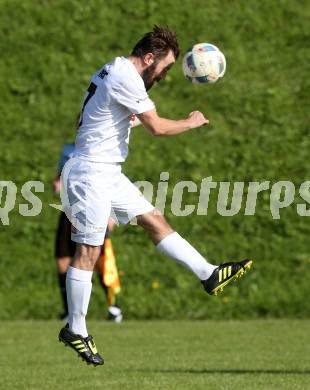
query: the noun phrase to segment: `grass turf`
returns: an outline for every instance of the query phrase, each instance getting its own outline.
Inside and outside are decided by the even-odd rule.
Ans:
[[[265,320],[263,321],[242,321],[150,322],[126,322],[120,325],[103,322],[89,322],[89,329],[94,336],[99,350],[104,355],[106,362],[105,366],[96,368],[88,366],[77,358],[77,353],[57,342],[57,334],[61,324],[55,321],[15,322],[1,322],[0,329],[1,351],[0,357],[1,377],[0,389],[9,389],[135,389],[239,389],[290,389],[306,389],[310,380],[310,364],[307,358],[310,354],[309,333],[310,320]]]

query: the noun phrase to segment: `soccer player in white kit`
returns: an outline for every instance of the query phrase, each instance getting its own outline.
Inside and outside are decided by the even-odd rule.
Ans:
[[[88,334],[85,320],[91,293],[93,269],[100,253],[100,247],[103,243],[108,221],[111,214],[123,225],[136,217],[138,224],[144,228],[159,251],[182,264],[195,274],[209,294],[216,295],[229,283],[243,274],[253,263],[249,260],[225,263],[218,266],[211,264],[170,226],[163,215],[156,210],[122,172],[121,165],[127,158],[132,114],[136,116],[144,127],[154,136],[172,136],[210,123],[200,111],[191,112],[185,120],[169,120],[159,116],[154,105],[147,92],[155,83],[164,79],[168,71],[172,67],[179,55],[179,49],[176,35],[167,28],[154,26],[153,30],[147,33],[138,41],[129,57],[117,57],[110,63],[102,67],[92,78],[83,104],[76,141],[75,157],[70,162],[70,167],[65,176],[64,185],[71,207],[67,207],[66,212],[72,223],[72,240],[77,243],[76,253],[67,273],[67,293],[69,313],[69,323],[59,332],[59,340],[70,346],[89,364],[98,365],[104,362],[97,350],[93,338]]]

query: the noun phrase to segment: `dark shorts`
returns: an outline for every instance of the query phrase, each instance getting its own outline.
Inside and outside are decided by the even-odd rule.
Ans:
[[[66,257],[73,257],[75,253],[76,246],[75,242],[71,240],[71,224],[63,211],[60,216],[57,230],[56,234],[55,253],[55,258]]]

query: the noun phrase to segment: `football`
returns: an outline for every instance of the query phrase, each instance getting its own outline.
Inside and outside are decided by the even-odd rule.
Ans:
[[[183,72],[186,78],[187,79],[194,84],[199,84],[203,85],[215,83],[218,80],[224,76],[226,69],[226,60],[224,55],[215,45],[208,43],[200,43],[195,45],[190,49],[188,50],[183,59],[183,65],[182,63]]]

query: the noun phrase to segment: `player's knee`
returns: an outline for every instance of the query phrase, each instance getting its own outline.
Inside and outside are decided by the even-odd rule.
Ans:
[[[78,244],[76,249],[76,253],[74,257],[74,263],[82,269],[88,270],[92,270],[94,267],[100,255],[101,247],[102,246],[95,246],[84,244]]]
[[[169,224],[166,219],[159,211],[155,210],[155,211],[142,215],[137,218],[137,223],[141,226],[147,231],[151,233],[170,234],[168,233],[174,232],[172,228]]]

